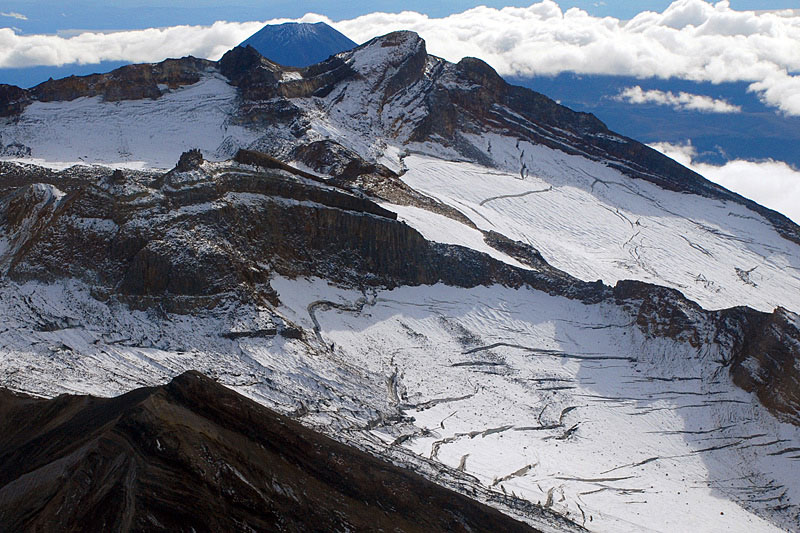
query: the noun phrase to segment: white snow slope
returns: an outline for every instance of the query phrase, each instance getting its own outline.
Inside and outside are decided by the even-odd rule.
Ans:
[[[162,96],[155,100],[104,102],[101,97],[85,97],[65,102],[35,102],[26,108],[18,120],[0,119],[0,146],[16,143],[31,147],[31,157],[25,159],[46,166],[62,168],[75,164],[104,164],[118,168],[173,168],[181,153],[198,147],[211,157],[224,158],[232,156],[238,148],[252,142],[258,135],[250,130],[230,123],[230,118],[236,107],[237,91],[220,75],[210,71],[197,83],[170,91],[166,89]]]
[[[199,316],[129,310],[124,304],[94,300],[88,287],[73,281],[54,284],[3,282],[0,309],[0,372],[4,386],[52,397],[62,392],[108,395],[164,381],[188,368],[200,370],[258,401],[298,416],[305,422],[382,454],[404,450],[461,470],[483,488],[540,503],[595,531],[796,531],[800,499],[800,428],[777,421],[750,395],[735,387],[717,362],[716,345],[709,339],[696,348],[680,341],[645,339],[629,314],[614,305],[589,305],[531,290],[494,286],[465,289],[442,286],[407,287],[367,294],[334,287],[321,280],[275,278],[272,283],[283,303],[278,315],[319,334],[308,342],[265,336],[230,338],[229,332],[265,329],[275,318],[259,309],[229,305]],[[397,410],[414,420],[410,423],[390,418]]]

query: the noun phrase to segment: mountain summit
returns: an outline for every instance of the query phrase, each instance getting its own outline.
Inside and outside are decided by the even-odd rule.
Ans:
[[[304,67],[320,62],[337,53],[354,48],[357,44],[338,31],[323,22],[316,23],[287,23],[276,25],[266,25],[260,30],[241,43],[241,47],[251,46],[264,56],[274,62],[285,66]]]

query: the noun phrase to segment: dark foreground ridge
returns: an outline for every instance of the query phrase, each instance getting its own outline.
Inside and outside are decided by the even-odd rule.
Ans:
[[[0,531],[387,531],[425,532],[442,531],[484,531],[529,532],[535,530],[489,507],[427,481],[420,476],[329,439],[226,388],[193,370],[182,374],[165,386],[139,389],[113,399],[66,395],[50,400],[37,399],[0,389]]]

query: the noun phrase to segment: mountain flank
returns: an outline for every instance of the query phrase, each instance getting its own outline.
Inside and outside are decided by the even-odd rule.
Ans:
[[[138,389],[116,398],[64,395],[46,401],[0,389],[0,529],[7,531],[399,531],[409,532],[484,531],[532,532],[537,531],[486,506],[434,484],[413,473],[336,442],[231,391],[199,373],[190,370],[163,386]]]

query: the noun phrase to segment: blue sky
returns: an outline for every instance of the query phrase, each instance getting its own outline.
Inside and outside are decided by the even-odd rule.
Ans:
[[[499,8],[506,6],[525,7],[534,1],[492,1],[480,2],[456,0],[410,0],[403,2],[376,0],[368,2],[344,2],[328,0],[275,0],[269,1],[235,0],[229,4],[207,0],[166,2],[162,0],[105,2],[94,0],[76,0],[69,3],[37,0],[12,0],[3,2],[2,13],[23,15],[27,20],[6,16],[0,17],[0,27],[13,27],[25,33],[55,33],[59,31],[75,29],[136,29],[183,24],[210,24],[218,20],[240,21],[269,19],[282,17],[297,18],[309,12],[323,14],[334,20],[347,19],[377,11],[393,12],[412,10],[434,17],[441,17],[481,5]],[[661,11],[671,4],[670,0],[557,0],[562,9],[578,7],[596,16],[611,16],[616,18],[627,19],[644,10]],[[738,10],[800,8],[800,2],[796,0],[731,0],[731,7]]]

